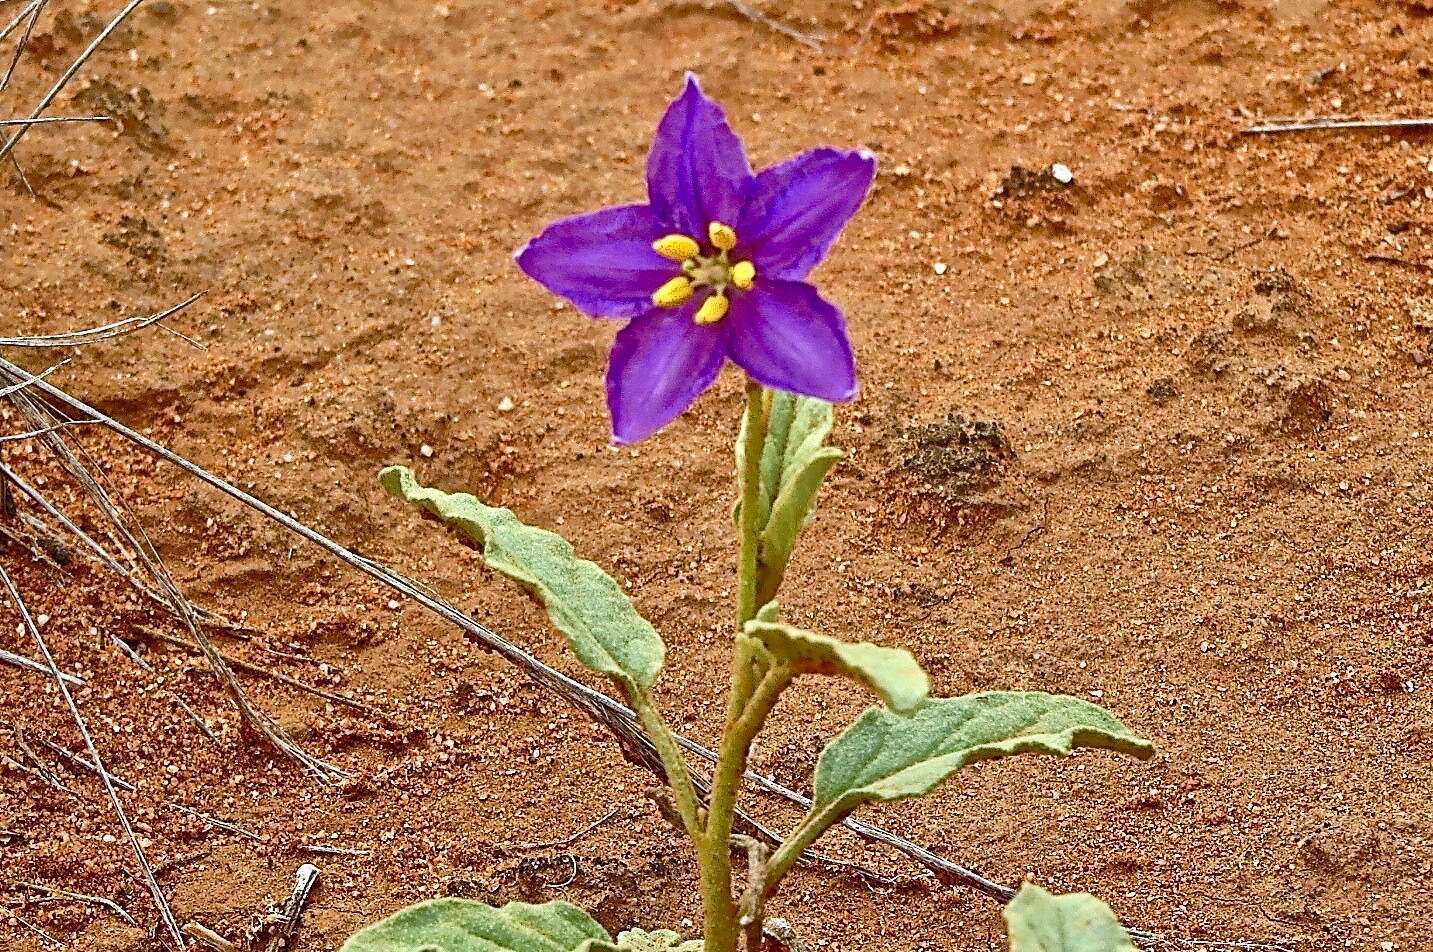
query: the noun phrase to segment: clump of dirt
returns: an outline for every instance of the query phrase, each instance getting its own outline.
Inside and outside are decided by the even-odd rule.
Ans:
[[[147,219],[141,216],[125,214],[121,217],[116,228],[104,235],[103,239],[106,243],[123,250],[136,258],[151,260],[162,256],[165,248],[163,237],[159,230]]]
[[[990,206],[1011,222],[1027,228],[1045,226],[1058,230],[1070,228],[1070,220],[1077,210],[1076,198],[1079,194],[1070,169],[1063,165],[1053,163],[1037,170],[1017,164],[1012,166],[992,192]]]
[[[928,516],[943,524],[966,528],[992,521],[1017,507],[996,491],[1016,457],[999,421],[968,418],[960,413],[950,413],[944,420],[902,428],[894,439],[896,462],[889,478],[899,496]]]
[[[122,134],[132,136],[146,148],[154,149],[164,145],[169,133],[162,121],[163,108],[148,88],[139,86],[126,90],[109,80],[100,78],[92,81],[78,92],[74,99],[76,105],[91,114],[107,116],[117,124]]]

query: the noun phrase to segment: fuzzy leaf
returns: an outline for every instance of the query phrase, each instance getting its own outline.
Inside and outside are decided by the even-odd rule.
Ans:
[[[658,930],[650,932],[638,928],[622,932],[615,944],[594,942],[578,952],[702,952],[704,944],[701,940],[684,940],[675,932],[668,930]]]
[[[1135,947],[1128,934],[1108,906],[1096,897],[1086,894],[1054,895],[1036,885],[1026,884],[1004,908],[1003,914],[1007,922],[1011,952],[1134,952]]]
[[[909,651],[863,643],[849,643],[784,624],[759,619],[746,624],[745,633],[761,642],[772,656],[802,673],[844,676],[863,683],[880,696],[887,706],[898,712],[910,713],[926,701],[929,688],[929,678]]]
[[[760,601],[775,596],[799,535],[814,514],[817,494],[827,473],[843,455],[840,449],[823,445],[835,419],[832,405],[822,400],[772,390],[761,463],[760,496],[756,524],[759,528],[759,561],[763,573]],[[745,439],[748,420],[744,415],[737,450],[738,473],[743,470]],[[739,523],[740,505],[733,512]]]
[[[1107,748],[1144,758],[1153,755],[1153,745],[1129,732],[1113,715],[1093,704],[1076,698],[1035,692],[991,692],[930,701],[907,717],[877,708],[870,709],[823,751],[816,770],[814,810],[844,815],[864,802],[900,800],[925,795],[962,767],[978,761],[1027,752],[1067,756],[1076,747]]]
[[[578,558],[570,544],[555,533],[523,524],[509,509],[485,506],[469,493],[451,494],[422,486],[408,468],[395,466],[384,469],[378,478],[392,495],[415,504],[482,544],[487,565],[525,586],[543,602],[554,625],[565,635],[571,647],[585,665],[622,683],[629,691],[644,692],[653,684],[662,665],[665,648],[653,626],[639,615],[617,583],[593,562]]]
[[[779,570],[784,568],[790,558],[796,539],[814,511],[816,495],[827,472],[843,455],[839,449],[823,445],[834,424],[833,405],[821,400],[775,390],[772,397],[767,436],[762,459],[762,494],[766,509],[761,538],[763,564]]]
[[[447,898],[420,903],[354,935],[342,947],[340,952],[576,952],[594,942],[610,942],[610,935],[582,909],[559,900],[540,905],[513,902],[500,909],[467,899]]]

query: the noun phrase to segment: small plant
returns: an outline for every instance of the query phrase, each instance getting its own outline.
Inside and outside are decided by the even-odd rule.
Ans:
[[[923,797],[968,763],[1021,753],[1068,754],[1077,747],[1105,748],[1147,758],[1153,749],[1102,708],[1080,699],[1037,692],[994,692],[930,699],[927,675],[906,650],[846,642],[783,623],[776,599],[799,536],[813,515],[822,480],[843,454],[826,442],[833,423],[833,404],[857,394],[855,365],[842,313],[805,281],[863,201],[875,175],[875,159],[867,152],[818,148],[754,174],[720,107],[691,78],[660,124],[646,167],[650,201],[557,221],[517,254],[522,270],[590,315],[628,320],[616,337],[606,384],[615,441],[640,441],[673,420],[712,383],[728,359],[747,374],[747,402],[736,445],[739,496],[734,515],[739,541],[732,677],[724,735],[708,799],[700,798],[680,749],[652,695],[666,648],[614,580],[552,532],[523,524],[511,511],[423,486],[407,468],[390,467],[379,476],[387,491],[428,511],[481,544],[486,564],[534,592],[583,664],[612,680],[626,697],[661,756],[680,821],[700,863],[704,924],[700,941],[667,932],[626,931],[615,940],[582,910],[562,902],[494,908],[468,900],[440,899],[410,908],[348,940],[346,952],[595,952],[612,949],[726,952],[761,950],[765,906],[799,858],[825,832],[864,804]],[[879,698],[819,756],[810,811],[775,850],[733,838],[735,810],[749,750],[783,693],[799,679],[814,676],[847,677]],[[1116,952],[1132,946],[1107,908],[1087,895],[1057,897],[1028,886],[1006,909],[1013,948],[1035,952]],[[738,895],[731,857],[740,841],[750,874]]]

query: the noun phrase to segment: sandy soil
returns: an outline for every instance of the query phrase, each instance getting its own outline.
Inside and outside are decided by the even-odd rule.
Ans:
[[[1302,950],[1433,948],[1430,543],[1433,137],[1413,131],[1240,136],[1254,118],[1295,114],[1428,115],[1433,104],[1433,24],[1423,3],[1214,0],[794,3],[789,22],[832,38],[822,56],[713,2],[152,2],[67,93],[60,111],[121,115],[125,128],[53,127],[33,131],[18,155],[43,203],[8,181],[0,192],[0,306],[11,332],[53,331],[159,308],[206,289],[176,326],[205,350],[156,330],[74,353],[56,381],[315,526],[417,577],[551,664],[579,673],[536,609],[439,528],[385,498],[372,477],[382,464],[413,461],[426,481],[470,490],[562,532],[626,583],[670,645],[662,698],[693,738],[712,739],[728,652],[730,447],[741,394],[733,373],[668,432],[634,450],[609,448],[600,386],[611,329],[559,307],[511,266],[511,251],[552,217],[639,197],[646,139],[688,67],[722,100],[761,165],[817,143],[870,146],[883,162],[875,193],[818,278],[850,314],[865,388],[835,434],[853,454],[837,471],[784,599],[799,622],[914,650],[942,692],[1035,687],[1096,697],[1162,748],[1148,765],[1097,755],[981,765],[933,799],[867,815],[995,878],[1099,892],[1131,923],[1198,938],[1280,938]],[[200,661],[142,637],[162,620],[122,584],[75,558],[63,573],[10,544],[4,553],[65,666],[90,683],[78,696],[113,772],[140,787],[127,801],[177,913],[238,940],[308,860],[324,872],[296,949],[333,950],[355,928],[407,903],[438,894],[578,901],[609,925],[690,928],[700,909],[687,853],[602,732],[443,625],[191,481],[96,433],[80,433],[194,597],[256,630],[221,647],[258,665],[367,700],[386,717],[332,705],[258,677],[243,683],[308,749],[358,774],[346,788],[322,789],[249,738]],[[76,950],[162,949],[154,911],[94,779],[49,757],[66,794],[0,760],[0,897],[11,911]],[[892,877],[885,886],[817,870],[801,873],[775,905],[820,949],[973,950],[1001,947],[997,906],[839,836],[826,847]],[[790,701],[758,749],[757,768],[805,785],[822,742],[860,707],[856,692],[824,682]],[[23,759],[14,731],[80,749],[55,691],[41,677],[0,667],[0,754]],[[34,101],[113,5],[55,4],[5,108]],[[133,929],[97,907],[38,901],[26,881],[115,898],[144,924]],[[8,458],[63,500],[75,499],[54,466],[21,445]],[[0,914],[0,946],[29,952],[45,946],[27,927]],[[1,646],[34,654],[7,605]],[[154,670],[126,661],[103,632],[131,638]],[[259,839],[214,829],[171,804],[224,818]],[[1070,188],[1039,174],[1054,161],[1074,170]],[[752,802],[775,825],[793,819],[774,803]],[[544,846],[610,814],[571,844]]]

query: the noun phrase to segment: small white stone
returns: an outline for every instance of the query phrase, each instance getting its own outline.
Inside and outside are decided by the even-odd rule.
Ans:
[[[497,408],[499,412],[510,412],[515,408],[515,404],[511,397],[505,395],[500,401]]]
[[[1099,252],[1093,260],[1093,267],[1097,269],[1105,267],[1109,262],[1110,259],[1108,254],[1104,252]]]
[[[400,606],[400,602],[396,600],[390,599],[387,603],[387,607],[391,610],[397,610]]]
[[[1062,184],[1067,185],[1073,182],[1074,177],[1073,173],[1069,167],[1062,163],[1053,163],[1050,168],[1050,172],[1053,178],[1058,182]]]
[[[936,262],[933,266],[934,272],[938,275],[943,275],[949,270],[945,262]]]
[[[427,444],[423,444],[420,448],[420,454],[426,458],[431,458],[434,454],[434,448]]]

